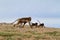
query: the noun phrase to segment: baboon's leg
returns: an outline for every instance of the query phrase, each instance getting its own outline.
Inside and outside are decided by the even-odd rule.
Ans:
[[[19,25],[19,21],[18,23],[13,25],[14,27],[18,25]]]
[[[13,25],[14,27],[18,25],[19,24],[15,24]]]
[[[12,25],[15,27],[16,24]]]
[[[41,26],[37,25],[37,29],[38,28]]]
[[[45,28],[44,24],[42,27],[43,28]]]
[[[31,26],[30,23],[29,21],[29,26]]]
[[[29,25],[32,29],[32,26],[29,21]]]
[[[37,27],[39,26],[35,25],[37,29]]]
[[[22,27],[23,28],[25,27],[23,26],[27,23],[25,21]]]
[[[21,28],[22,24],[23,23],[19,23],[19,28]]]
[[[34,26],[30,25],[31,28],[34,28],[32,27]]]

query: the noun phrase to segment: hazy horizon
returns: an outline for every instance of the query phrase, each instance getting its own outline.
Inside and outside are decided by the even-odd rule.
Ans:
[[[58,28],[60,28],[60,18],[32,18],[31,22],[35,22],[39,23],[37,20],[41,21],[40,22],[40,23],[44,23],[46,27]],[[0,20],[0,23],[11,23],[18,19],[19,18],[12,18],[8,19]],[[21,18],[21,17],[20,16],[20,18]]]

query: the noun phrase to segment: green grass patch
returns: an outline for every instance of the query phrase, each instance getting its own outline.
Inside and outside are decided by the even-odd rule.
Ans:
[[[47,32],[43,33],[46,34],[54,36],[60,36],[60,32],[55,31],[53,32]]]
[[[0,32],[0,36],[13,36],[17,35],[18,36],[22,36],[22,34],[20,33],[8,32]]]
[[[22,36],[28,38],[32,37],[32,35],[28,34],[30,35],[26,34]]]
[[[11,39],[12,36],[18,36],[26,38],[29,38],[33,35],[27,34],[18,33],[6,32],[0,32],[0,36],[4,36],[5,38],[5,36],[9,39]]]
[[[0,32],[0,36],[13,36],[14,34],[6,32]]]
[[[34,35],[41,35],[41,34],[34,31],[27,31],[27,33],[30,33]]]
[[[45,37],[43,36],[38,35],[33,37],[36,38],[34,40],[44,39],[43,38]]]
[[[13,40],[9,35],[7,38],[6,36],[6,40]]]

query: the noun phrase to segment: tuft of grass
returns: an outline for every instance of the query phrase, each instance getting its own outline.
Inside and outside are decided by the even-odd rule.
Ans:
[[[38,35],[34,37],[35,39],[33,40],[37,40],[42,39],[42,38],[43,37]]]
[[[31,35],[26,34],[24,35],[22,36],[28,38],[32,37],[32,35]]]
[[[53,36],[58,36],[56,35],[60,32],[55,31],[53,32],[45,32],[44,34],[52,35]]]
[[[30,33],[34,35],[41,35],[41,34],[34,31],[28,31],[28,33]]]
[[[5,39],[8,40],[14,40],[9,36]]]
[[[29,38],[33,35],[27,34],[17,33],[5,32],[0,32],[0,36],[4,36],[5,37],[6,35],[7,39],[8,40],[10,40],[12,36],[20,36],[25,38]]]
[[[4,32],[0,32],[0,36],[13,36],[15,34]]]
[[[22,38],[17,38],[17,40],[22,40]]]
[[[0,36],[16,36],[14,35],[18,36],[22,36],[22,34],[21,33],[17,33],[9,32],[0,32]]]

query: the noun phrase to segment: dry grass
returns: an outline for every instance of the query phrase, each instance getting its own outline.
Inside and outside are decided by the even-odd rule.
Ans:
[[[14,27],[13,26],[9,24],[10,25],[4,24],[6,25],[0,25],[0,40],[60,40],[60,29],[58,28],[35,28],[31,29],[30,27],[26,26],[24,28]]]

